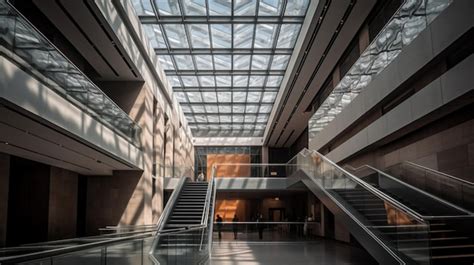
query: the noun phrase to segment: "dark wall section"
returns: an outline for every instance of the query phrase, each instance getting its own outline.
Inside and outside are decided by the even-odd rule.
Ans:
[[[290,147],[290,157],[294,157],[297,154],[303,149],[308,147],[309,142],[308,127],[305,128],[305,129],[297,139],[294,144]]]
[[[73,172],[18,157],[0,154],[1,196],[2,201],[0,209],[0,246],[14,246],[22,244],[77,237],[76,228],[78,197],[78,175]]]
[[[474,174],[472,173],[474,169],[474,103],[465,107],[431,123],[409,134],[399,137],[393,136],[394,140],[380,144],[372,149],[356,155],[340,163],[349,165],[356,166],[367,164],[383,169],[404,161],[409,161],[459,177],[470,181],[474,181]]]
[[[27,243],[45,241],[48,239],[48,219],[50,167],[46,165],[32,161],[12,156],[11,158],[10,171],[9,200],[7,230],[7,246],[12,246]]]

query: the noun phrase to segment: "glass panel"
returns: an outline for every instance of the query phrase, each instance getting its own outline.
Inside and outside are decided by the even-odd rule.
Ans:
[[[209,4],[209,11],[210,15],[225,16],[230,16],[231,14],[231,3],[233,3],[229,0],[208,0]]]
[[[205,109],[203,105],[192,105],[192,108],[194,113],[203,114],[205,111]]]
[[[185,13],[185,15],[192,15],[205,16],[206,14],[206,1],[204,0],[182,0]],[[148,0],[143,0],[146,1]]]
[[[184,86],[187,87],[197,87],[198,85],[198,81],[196,76],[181,76],[182,81]]]
[[[193,70],[194,68],[193,64],[192,57],[191,55],[174,55],[175,61],[179,70]]]
[[[281,28],[277,44],[277,48],[294,48],[297,38],[299,34],[300,26],[301,28],[300,24],[285,24],[281,26]]]
[[[251,56],[249,55],[234,55],[234,70],[249,70],[250,66],[250,60]]]
[[[167,55],[159,55],[158,58],[162,68],[165,70],[174,70],[173,61],[172,63],[171,56]]]
[[[222,87],[230,87],[231,85],[231,76],[216,76],[216,80],[217,86]]]
[[[187,102],[187,100],[185,92],[176,92],[174,93],[178,101],[178,102],[182,103],[180,102]],[[186,105],[182,105],[183,110],[185,109],[184,106]]]
[[[194,117],[197,123],[207,123],[207,115],[195,115]]]
[[[205,105],[206,112],[209,113],[217,113],[219,112],[218,107],[217,105]],[[214,94],[216,94],[215,92]]]
[[[212,60],[212,56],[210,55],[195,55],[194,57],[195,59],[197,70],[212,70],[213,68]]]
[[[219,112],[224,113],[231,113],[232,111],[232,107],[229,105],[219,105]]]
[[[233,115],[233,122],[236,123],[242,123],[244,120],[244,115]]]
[[[233,105],[232,108],[234,113],[244,113],[245,111],[245,105],[240,105],[241,104],[237,105]]]
[[[304,16],[306,12],[309,2],[309,0],[291,0],[293,1],[288,1],[285,12],[285,16]]]
[[[254,24],[235,24],[234,27],[234,47],[237,48],[251,48],[252,46],[252,41],[254,33]]]
[[[170,81],[171,86],[176,87],[181,87],[181,83],[179,77],[175,76],[168,76],[168,80]]]
[[[209,103],[213,103],[217,102],[217,97],[216,92],[202,92],[202,97],[203,95],[204,102]]]
[[[279,87],[283,78],[283,76],[268,76],[266,86],[269,87]]]
[[[137,15],[141,16],[142,15],[154,15],[154,13],[153,9],[149,0],[132,0],[132,3]]]
[[[245,115],[245,122],[248,123],[254,123],[256,120],[256,115]],[[248,127],[249,129],[253,129],[253,124],[252,126]]]
[[[252,70],[267,70],[270,59],[270,55],[253,55],[252,60]]]
[[[234,5],[234,15],[237,16],[254,16],[256,11],[256,1],[254,0],[235,0]]]
[[[161,29],[159,25],[155,25],[145,24],[143,26],[148,39],[150,42],[152,48],[167,48],[167,47],[164,41],[164,37],[162,33]]]
[[[258,103],[260,100],[261,94],[263,93],[259,92],[251,91],[253,92],[248,92],[248,97],[247,101],[250,103]],[[256,110],[255,111],[256,113]]]
[[[214,61],[216,70],[230,70],[232,66],[232,60],[231,55],[214,55]]]
[[[231,92],[217,92],[218,96],[218,101],[221,103],[230,103],[232,98],[230,97],[232,97]]]
[[[257,116],[257,120],[255,121],[260,122],[266,122],[268,121],[268,117],[270,116],[266,115],[261,115],[261,114]]]
[[[230,24],[212,24],[211,27],[213,46],[215,48],[231,48],[231,42],[232,44],[231,35],[232,29]]]
[[[291,55],[274,55],[271,67],[272,70],[285,70],[287,66],[290,56]]]
[[[238,87],[246,87],[248,85],[248,81],[249,77],[247,76],[235,76],[233,77],[234,79],[233,86]]]
[[[262,102],[267,103],[272,103],[274,102],[276,98],[277,92],[265,92],[263,93]]]
[[[270,105],[261,105],[259,109],[259,112],[262,113],[270,113],[272,108],[272,106]]]
[[[259,108],[258,105],[248,105],[250,104],[246,105],[246,113],[257,113]],[[260,99],[260,95],[258,96],[258,100],[256,100],[254,95],[250,95],[253,93],[256,93],[254,92],[248,92],[248,102],[254,102],[259,100]],[[252,101],[251,98],[251,97],[254,97]],[[258,93],[260,93],[259,91]]]
[[[252,87],[262,87],[264,86],[265,76],[255,76],[251,75],[249,81],[249,86]]]
[[[233,102],[245,102],[246,100],[247,92],[233,92]]]
[[[165,24],[162,26],[164,26],[170,47],[171,48],[187,48],[189,47],[184,26],[185,25],[179,24]]]
[[[222,113],[231,113],[232,111],[232,107],[229,105],[219,105],[219,112]]]
[[[187,96],[188,96],[190,102],[193,103],[202,103],[202,99],[201,94],[200,92],[187,92]]]
[[[159,14],[162,15],[181,15],[181,13],[179,7],[178,0],[154,0],[159,11]]]
[[[208,122],[211,123],[219,123],[219,116],[217,115],[207,115]]]
[[[257,48],[270,48],[273,46],[274,38],[275,40],[276,30],[278,25],[276,24],[257,24],[256,31],[254,47]]]
[[[204,87],[214,87],[215,85],[214,76],[198,76],[200,83],[201,86]]]
[[[223,123],[230,123],[231,121],[231,116],[229,115],[220,115],[219,118],[220,116],[220,121]]]
[[[278,16],[281,14],[282,4],[283,0],[262,0],[260,1],[259,10],[259,14],[257,15],[264,16]]]
[[[190,32],[191,36],[192,47],[195,48],[208,48],[210,47],[210,43],[209,30],[207,25],[205,24],[190,24],[192,25],[188,25],[188,32]]]

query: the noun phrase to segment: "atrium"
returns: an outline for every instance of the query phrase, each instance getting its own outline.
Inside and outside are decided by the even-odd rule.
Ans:
[[[271,264],[474,264],[474,18],[474,0],[13,0],[0,0],[0,265],[21,264],[180,264],[264,265]]]

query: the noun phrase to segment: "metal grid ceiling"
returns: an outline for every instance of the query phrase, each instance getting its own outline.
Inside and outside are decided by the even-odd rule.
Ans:
[[[227,0],[133,0],[133,4],[151,43],[181,105],[194,137],[225,136],[247,136],[262,137],[279,89],[309,4],[309,0]]]

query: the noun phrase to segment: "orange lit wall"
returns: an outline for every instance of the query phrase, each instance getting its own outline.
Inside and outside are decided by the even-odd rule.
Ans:
[[[225,199],[223,200],[217,200],[216,203],[215,216],[220,215],[226,223],[227,222],[231,222],[235,214],[237,214],[239,221],[244,221],[246,216],[247,216],[246,209],[246,201],[244,200],[233,199],[229,200]]]
[[[246,154],[207,154],[207,177],[209,178],[212,171],[211,169],[213,164],[250,164],[250,155]],[[250,177],[250,165],[228,165],[224,166],[218,166],[217,168],[216,177]]]

